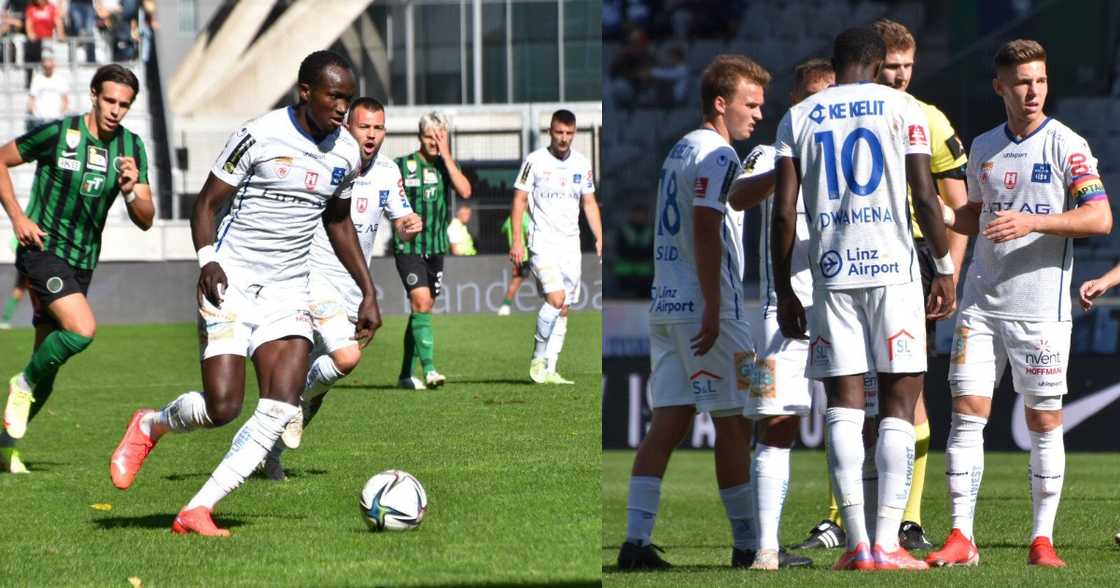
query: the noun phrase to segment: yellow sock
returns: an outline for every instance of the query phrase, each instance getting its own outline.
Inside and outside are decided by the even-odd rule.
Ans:
[[[829,482],[829,492],[830,502],[828,514],[828,519],[843,529],[843,523],[836,500],[831,483],[831,476]]]
[[[921,503],[923,494],[928,452],[930,447],[930,426],[928,421],[915,425],[915,456],[911,488],[910,493],[903,516],[903,521],[910,521],[921,525]]]

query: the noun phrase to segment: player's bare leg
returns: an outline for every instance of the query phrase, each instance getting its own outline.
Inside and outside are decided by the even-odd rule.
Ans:
[[[879,432],[876,453],[876,462],[879,478],[879,501],[873,551],[877,569],[928,569],[928,565],[923,561],[915,559],[899,545],[898,530],[910,491],[914,454],[914,428],[913,423],[916,404],[922,389],[924,373],[901,374],[880,372],[878,376],[880,388],[880,411]]]
[[[216,528],[209,515],[217,503],[243,483],[276,443],[288,422],[296,415],[307,372],[307,356],[311,348],[310,341],[297,335],[264,343],[254,352],[253,361],[261,393],[261,398],[255,411],[236,434],[230,449],[203,486],[180,513],[172,527],[173,532],[184,534],[192,532],[210,536],[227,536],[228,530]]]
[[[865,419],[864,382],[863,374],[823,378],[828,401],[826,423],[828,440],[827,453],[830,477],[846,533],[846,551],[835,564],[834,570],[869,570],[875,567],[864,514],[863,467],[865,456],[862,431]]]

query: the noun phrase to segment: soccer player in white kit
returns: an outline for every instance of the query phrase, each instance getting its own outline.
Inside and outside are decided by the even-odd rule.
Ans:
[[[308,286],[308,253],[316,228],[323,223],[335,251],[362,292],[354,335],[359,340],[370,338],[381,322],[375,291],[350,216],[350,192],[361,162],[358,144],[341,126],[357,86],[350,66],[343,57],[331,51],[316,51],[303,60],[298,72],[299,105],[275,110],[249,122],[232,135],[206,181],[196,203],[191,224],[201,270],[198,286],[203,393],[187,391],[159,411],[136,410],[109,464],[112,481],[120,490],[130,487],[143,462],[163,434],[224,425],[237,417],[244,398],[245,356],[253,358],[261,395],[256,411],[237,432],[230,449],[198,493],[179,513],[172,526],[173,533],[228,537],[230,531],[216,527],[210,515],[215,504],[238,487],[263,459],[288,423],[297,414],[307,372],[312,333]],[[236,195],[228,213],[216,227],[217,211]]]
[[[669,568],[650,540],[659,508],[662,480],[673,450],[687,433],[697,411],[709,413],[716,431],[715,452],[717,482],[733,534],[732,566],[752,565],[757,547],[751,490],[748,479],[750,428],[742,413],[753,370],[755,351],[745,313],[742,277],[743,252],[741,227],[725,203],[728,189],[741,170],[737,155],[729,141],[748,139],[760,117],[770,73],[752,60],[742,56],[720,55],[707,67],[701,79],[703,126],[685,135],[670,151],[661,168],[655,213],[654,280],[650,313],[653,420],[636,453],[630,480],[627,508],[627,537],[617,558],[620,570]]]
[[[948,375],[954,408],[946,451],[946,470],[951,502],[952,530],[942,549],[926,556],[931,565],[976,565],[979,560],[973,529],[976,500],[983,473],[983,430],[990,415],[993,392],[1009,363],[1015,391],[1024,397],[1025,417],[1031,440],[1029,470],[1034,519],[1028,563],[1048,567],[1065,567],[1052,545],[1053,526],[1063,483],[1065,464],[1062,421],[1062,396],[1066,393],[1071,331],[1072,238],[1107,235],[1112,227],[1110,205],[1086,139],[1043,112],[1047,91],[1046,52],[1036,41],[1020,39],[1006,43],[995,55],[993,89],[1003,99],[1008,121],[974,139],[969,154],[968,203],[955,211],[954,231],[979,235],[964,283],[963,300],[955,331]]]
[[[773,205],[774,171],[774,147],[760,144],[752,150],[744,160],[741,178],[733,184],[728,196],[728,203],[733,210],[747,209],[761,203],[762,225],[759,247],[760,289],[764,296],[760,321],[752,324],[754,337],[759,347],[751,386],[743,414],[759,424],[760,433],[752,463],[752,478],[758,522],[759,546],[752,569],[778,569],[780,561],[778,537],[781,514],[790,480],[790,449],[797,435],[800,417],[808,414],[811,409],[813,382],[805,377],[808,354],[808,342],[801,339],[787,339],[779,332],[770,251],[770,219]],[[812,280],[807,261],[808,227],[803,203],[799,196],[792,283],[795,293],[806,308],[812,305]],[[821,59],[810,59],[794,69],[794,87],[790,94],[790,103],[794,104],[834,83],[835,77],[830,63]]]
[[[923,301],[907,207],[907,183],[913,192],[919,223],[932,242],[939,264],[927,308],[930,319],[948,317],[955,305],[953,270],[941,214],[930,174],[927,119],[916,100],[903,92],[872,83],[885,60],[885,44],[873,29],[866,27],[846,30],[835,39],[832,61],[839,83],[796,104],[780,122],[776,146],[778,174],[772,230],[773,263],[779,327],[787,338],[805,338],[806,315],[790,283],[798,191],[804,183],[802,195],[810,223],[809,260],[813,275],[813,304],[809,319],[809,377],[823,380],[826,387],[829,467],[847,535],[847,550],[834,569],[926,569],[926,564],[899,547],[897,533],[909,491],[914,449],[914,409],[926,367]],[[863,467],[864,375],[873,369],[878,372],[881,417],[876,457],[879,478],[879,503],[874,543],[871,547],[864,517]]]
[[[574,384],[557,373],[557,364],[565,339],[569,306],[579,300],[582,260],[579,235],[579,211],[581,206],[595,240],[596,254],[602,257],[602,226],[590,161],[582,154],[570,149],[576,130],[576,119],[572,112],[562,109],[554,112],[550,121],[550,145],[529,154],[523,163],[515,181],[511,214],[512,234],[521,235],[523,214],[527,208],[533,224],[528,243],[530,265],[541,286],[545,299],[538,313],[534,347],[529,373],[534,383]],[[527,253],[519,238],[511,241],[510,258],[516,267],[526,259]]]
[[[262,464],[265,476],[274,480],[287,479],[279,458],[286,447],[297,448],[301,442],[303,430],[319,411],[326,394],[335,383],[353,371],[359,363],[368,340],[359,341],[354,338],[354,326],[362,297],[361,290],[335,254],[325,229],[318,227],[310,249],[310,309],[315,344],[301,399],[301,411],[289,424]],[[362,165],[360,175],[354,180],[350,202],[350,217],[358,235],[364,262],[368,266],[373,254],[373,246],[382,217],[387,213],[395,232],[406,242],[422,230],[422,221],[409,205],[399,168],[392,159],[379,153],[386,135],[384,106],[374,98],[363,97],[352,102],[347,121],[347,129],[361,148]]]

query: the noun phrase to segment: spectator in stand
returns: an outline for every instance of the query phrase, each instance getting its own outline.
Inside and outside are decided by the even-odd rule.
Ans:
[[[688,94],[690,79],[688,68],[685,62],[685,51],[683,46],[679,44],[673,44],[663,50],[658,65],[651,69],[650,74],[655,86],[658,106],[669,108],[684,104]]]
[[[472,210],[469,204],[461,204],[457,210],[455,216],[450,222],[447,230],[451,254],[457,256],[472,256],[478,253],[474,243],[474,240],[467,226],[472,215]]]
[[[25,8],[25,31],[27,39],[25,46],[25,63],[40,63],[44,40],[64,39],[65,35],[62,24],[62,14],[54,4],[48,0],[34,0]],[[30,87],[32,72],[29,68],[27,75],[27,83]]]
[[[49,49],[42,52],[41,70],[34,73],[29,89],[27,109],[28,114],[27,127],[28,132],[37,127],[48,122],[62,117],[68,114],[70,110],[69,92],[70,88],[69,80],[67,75],[56,71],[53,53]]]
[[[630,32],[628,44],[619,51],[611,65],[608,72],[611,79],[611,92],[616,104],[630,108],[637,106],[649,81],[651,68],[654,60],[648,39],[643,31],[635,29]]]
[[[97,8],[94,0],[69,0],[67,12],[68,27],[67,31],[70,36],[88,40],[83,45],[85,49],[86,61],[91,64],[96,62],[93,43],[89,40],[95,35],[97,24]]]
[[[639,205],[631,209],[630,218],[618,231],[615,252],[613,259],[613,274],[617,277],[619,290],[625,297],[649,299],[653,275],[653,264],[650,254],[653,247],[653,232],[647,207]]]
[[[25,25],[22,16],[24,5],[24,0],[0,0],[0,35],[15,34],[22,33]]]

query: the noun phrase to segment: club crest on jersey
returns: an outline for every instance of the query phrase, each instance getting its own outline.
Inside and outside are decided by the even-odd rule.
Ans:
[[[390,191],[389,190],[379,190],[379,207],[387,207]]]
[[[406,162],[406,167],[409,174],[415,174],[417,170],[417,162],[413,159],[407,159]]]
[[[1036,163],[1033,167],[1031,181],[1037,183],[1050,183],[1052,174],[1050,165],[1047,163]]]
[[[345,168],[341,167],[335,167],[332,169],[331,184],[333,186],[340,185],[344,177],[346,172]]]
[[[989,176],[989,172],[993,169],[994,163],[990,161],[982,164],[981,169],[980,180],[984,182],[988,180]]]
[[[72,150],[77,148],[80,142],[81,138],[81,134],[80,130],[76,129],[68,129],[66,134],[65,141],[68,148]]]
[[[924,127],[920,125],[910,125],[908,128],[909,141],[911,145],[927,145],[928,143]]]
[[[1017,184],[1018,173],[1009,171],[1005,173],[1004,178],[1004,184],[1005,188],[1009,190],[1014,188]]]
[[[368,198],[361,197],[356,200],[357,211],[360,213],[365,213],[368,207]]]
[[[313,171],[308,171],[305,176],[305,186],[307,190],[312,191],[316,188],[318,180],[318,173]]]

